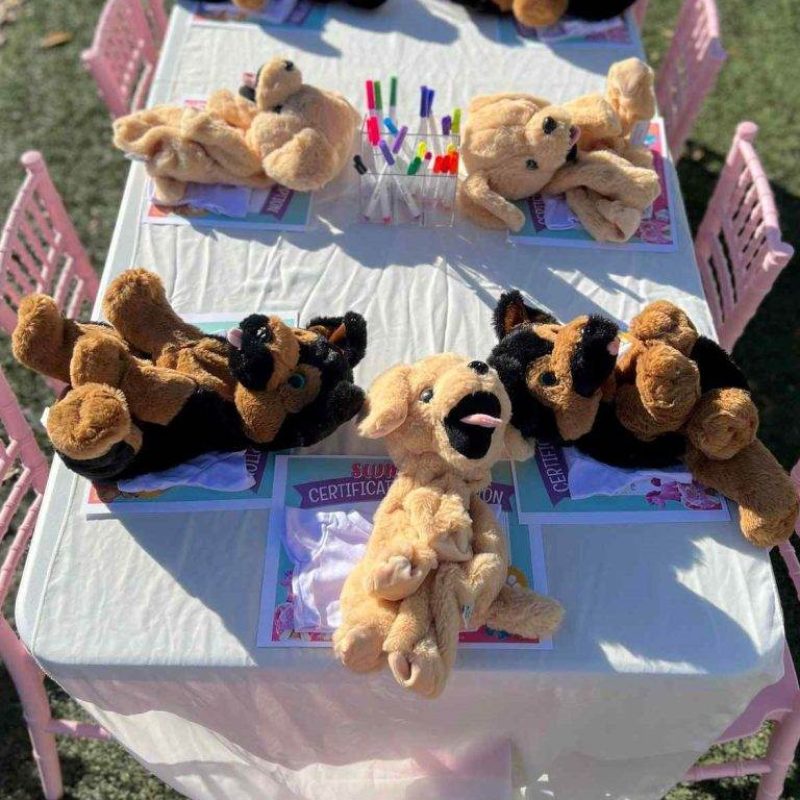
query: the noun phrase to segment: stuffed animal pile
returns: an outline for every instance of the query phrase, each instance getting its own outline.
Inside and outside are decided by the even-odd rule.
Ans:
[[[484,12],[511,13],[525,27],[541,27],[555,24],[564,16],[591,21],[605,20],[623,14],[636,0],[457,0],[453,2]]]
[[[290,328],[278,318],[253,314],[229,332],[227,338],[208,335],[181,320],[170,307],[158,276],[142,269],[127,270],[108,286],[102,309],[110,323],[81,323],[62,317],[53,299],[43,294],[28,295],[21,303],[12,340],[14,356],[28,368],[70,385],[65,394],[50,408],[46,424],[51,441],[67,465],[77,473],[95,480],[113,480],[163,470],[207,452],[246,449],[275,450],[315,444],[357,414],[363,403],[363,391],[353,384],[352,370],[366,352],[366,325],[362,317],[349,311],[344,317],[313,319],[306,329]]]
[[[558,106],[530,94],[508,93],[477,97],[470,104],[462,145],[462,161],[469,175],[459,186],[459,207],[468,218],[485,227],[518,231],[524,224],[524,214],[513,202],[539,193],[551,195],[565,194],[568,204],[585,229],[598,241],[621,242],[629,240],[640,226],[643,213],[661,193],[659,178],[652,166],[652,153],[631,139],[653,116],[655,109],[652,69],[638,59],[633,58],[614,64],[609,70],[605,95],[588,95]]]
[[[790,537],[798,514],[798,498],[790,477],[757,437],[758,415],[744,375],[720,346],[700,334],[685,313],[667,301],[653,302],[631,321],[629,330],[620,337],[616,324],[599,316],[586,316],[561,325],[549,314],[527,306],[519,292],[504,293],[495,311],[495,326],[499,341],[489,359],[507,388],[513,407],[512,423],[524,438],[574,445],[599,461],[626,467],[662,467],[683,460],[697,480],[739,504],[741,533],[757,547],[770,547]]]
[[[365,557],[348,576],[341,597],[342,623],[333,636],[336,654],[347,667],[360,672],[379,669],[387,660],[396,680],[406,688],[428,697],[440,695],[455,660],[459,631],[488,623],[493,628],[530,638],[548,635],[557,628],[563,612],[558,604],[531,591],[506,584],[509,562],[505,539],[493,512],[478,495],[489,484],[491,467],[502,457],[512,404],[497,375],[486,363],[443,353],[410,365],[397,365],[376,379],[367,396],[368,412],[359,429],[364,437],[384,439],[398,473],[376,513]]]
[[[276,183],[296,191],[313,191],[322,188],[339,175],[349,158],[360,115],[341,94],[304,84],[301,72],[290,59],[276,58],[261,67],[251,85],[244,85],[237,96],[225,88],[212,93],[203,110],[188,107],[161,105],[122,117],[114,122],[114,144],[129,156],[143,160],[155,186],[155,199],[164,203],[178,203],[183,197],[188,183],[240,185],[255,188],[266,188]]]

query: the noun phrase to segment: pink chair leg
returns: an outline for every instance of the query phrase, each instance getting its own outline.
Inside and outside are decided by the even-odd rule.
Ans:
[[[770,772],[762,777],[755,800],[779,800],[783,792],[786,776],[795,756],[795,752],[800,741],[800,709],[796,700],[795,707],[784,719],[777,723],[769,744],[766,759],[771,768]]]
[[[0,618],[0,651],[20,697],[31,740],[34,760],[37,765],[46,800],[59,800],[63,795],[63,784],[55,736],[46,729],[52,720],[49,703],[44,687],[42,674],[32,657],[14,633],[5,619]]]

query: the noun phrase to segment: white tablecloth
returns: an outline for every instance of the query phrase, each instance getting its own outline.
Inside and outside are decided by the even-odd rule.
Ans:
[[[761,689],[781,675],[782,620],[768,557],[745,544],[734,524],[543,529],[551,593],[564,603],[568,616],[552,651],[464,651],[444,697],[432,703],[401,692],[387,672],[369,677],[349,675],[325,650],[257,649],[255,641],[268,517],[261,511],[146,516],[122,521],[85,521],[79,511],[86,484],[55,465],[16,608],[20,633],[40,663],[154,773],[192,798],[342,798],[499,800],[513,796],[569,798],[656,798],[663,794]],[[354,173],[349,172],[317,197],[318,223],[312,232],[248,234],[139,224],[145,173],[133,165],[103,281],[134,264],[160,272],[173,305],[181,312],[254,310],[265,305],[300,309],[302,319],[355,308],[369,320],[370,347],[356,375],[362,386],[392,362],[450,349],[485,358],[493,344],[491,310],[502,288],[518,286],[563,319],[598,310],[626,321],[646,302],[666,297],[682,305],[707,333],[710,326],[682,207],[679,251],[669,255],[508,246],[503,235],[459,224],[451,230],[390,229],[355,224]],[[560,100],[601,88],[608,65],[637,48],[507,48],[497,43],[494,19],[473,17],[445,0],[390,0],[383,10],[368,16],[334,3],[323,34],[240,28],[189,27],[186,11],[176,10],[151,99],[165,102],[239,84],[240,75],[278,53],[295,59],[309,82],[337,88],[360,101],[364,79],[399,73],[402,103],[412,114],[420,82],[436,87],[439,110],[464,105],[475,92],[522,89]],[[325,452],[371,452],[349,425],[318,449]]]

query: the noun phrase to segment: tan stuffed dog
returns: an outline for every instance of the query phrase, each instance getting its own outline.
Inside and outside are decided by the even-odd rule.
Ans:
[[[524,225],[524,215],[511,201],[525,198],[542,191],[572,154],[581,132],[571,122],[571,118],[565,110],[531,95],[516,92],[476,97],[470,104],[462,144],[462,159],[469,176],[460,184],[458,197],[459,207],[466,216],[484,227],[518,230]]]
[[[156,185],[156,197],[164,202],[178,202],[183,197],[187,182],[232,184],[262,189],[276,183],[296,191],[312,191],[322,188],[339,174],[347,162],[360,115],[341,94],[306,85],[298,68],[288,59],[276,58],[264,65],[257,74],[251,86],[243,86],[238,96],[225,89],[214,92],[209,98],[204,110],[169,106],[159,106],[120,118],[114,124],[114,144],[130,156],[143,159]]]
[[[490,470],[502,455],[512,407],[498,375],[483,362],[471,362],[450,353],[427,358],[414,365],[398,365],[377,378],[368,396],[368,412],[359,429],[364,437],[383,438],[399,472],[375,515],[374,528],[365,556],[348,577],[341,596],[342,623],[334,635],[335,652],[345,665],[358,672],[380,668],[387,656],[393,673],[402,686],[432,698],[442,691],[455,659],[459,631],[468,621],[472,628],[488,623],[494,628],[528,637],[547,635],[557,627],[563,614],[559,605],[530,591],[507,586],[508,556],[505,539],[490,508],[477,496],[490,482]]]
[[[626,242],[640,226],[643,212],[660,195],[660,185],[648,150],[631,142],[634,129],[650,120],[655,109],[652,69],[636,58],[613,64],[609,71],[606,94],[587,95],[554,108],[545,101],[529,95],[498,95],[476,98],[469,107],[461,157],[469,175],[460,188],[460,207],[469,218],[485,227],[518,230],[524,225],[524,214],[511,202],[538,194],[565,194],[568,204],[589,233],[599,241]],[[539,123],[550,134],[544,139],[530,135]],[[530,158],[522,158],[521,142],[527,140]],[[522,106],[527,103],[527,117]]]

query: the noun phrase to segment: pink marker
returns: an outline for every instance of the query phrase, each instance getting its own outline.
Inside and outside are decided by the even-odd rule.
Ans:
[[[367,106],[370,117],[375,116],[375,97],[374,82],[371,80],[367,80],[366,84]]]

